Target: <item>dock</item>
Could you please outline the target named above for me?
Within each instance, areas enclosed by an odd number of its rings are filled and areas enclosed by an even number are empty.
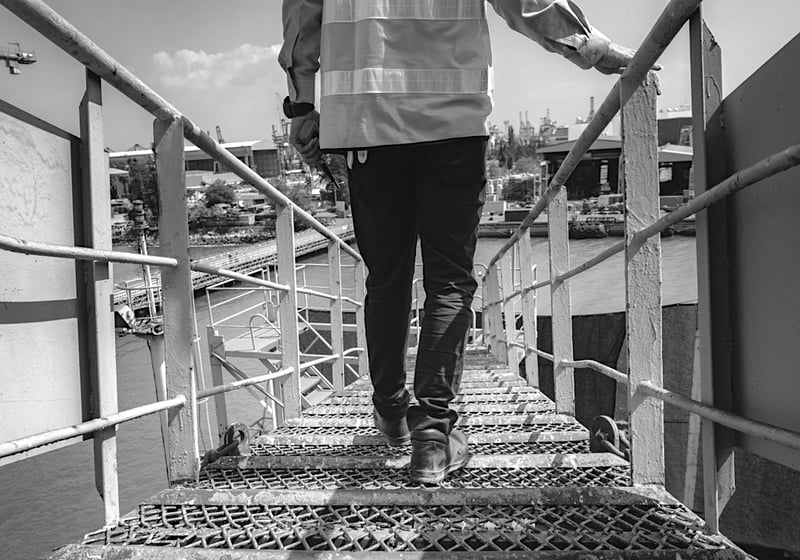
[[[250,275],[266,268],[277,264],[277,240],[272,240],[243,247],[237,247],[217,255],[201,259],[201,263],[243,274]],[[113,296],[114,305],[126,304],[135,311],[147,308],[146,283],[142,276],[116,284]],[[315,230],[304,230],[295,235],[295,257],[313,254],[326,248],[328,239]],[[191,271],[192,288],[196,292],[213,285],[219,285],[222,279],[214,275],[196,271]],[[343,240],[349,242],[355,239],[351,223],[331,226],[331,230]],[[153,284],[156,286],[160,285],[160,274],[155,268],[152,272]],[[156,290],[156,301],[160,301],[160,292]]]

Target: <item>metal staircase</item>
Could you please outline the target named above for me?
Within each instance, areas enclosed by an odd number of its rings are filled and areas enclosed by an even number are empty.
[[[723,537],[705,532],[703,521],[659,487],[630,487],[629,463],[610,453],[589,453],[589,432],[570,416],[555,414],[553,402],[492,359],[481,347],[468,350],[462,388],[456,406],[462,414],[460,425],[469,437],[472,458],[466,468],[450,475],[440,488],[419,487],[407,475],[410,447],[388,447],[372,425],[369,381],[364,379],[251,444],[251,457],[223,457],[203,471],[197,484],[174,487],[155,495],[117,525],[88,534],[82,544],[67,546],[51,558],[164,558],[417,558],[424,552],[426,558],[528,558],[742,558],[747,556]]]

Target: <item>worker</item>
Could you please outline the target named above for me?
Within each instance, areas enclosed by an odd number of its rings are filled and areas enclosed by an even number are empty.
[[[373,387],[374,423],[390,445],[411,444],[410,475],[417,483],[439,485],[447,474],[466,465],[469,455],[466,435],[455,426],[459,415],[449,407],[459,390],[466,341],[472,317],[471,305],[477,284],[473,274],[473,261],[485,187],[486,119],[491,110],[490,49],[485,0],[283,0],[284,43],[278,60],[287,74],[289,95],[284,102],[284,112],[291,121],[290,141],[308,165],[320,165],[324,152],[339,152],[346,156],[353,223],[358,247],[367,267],[365,314],[369,372]],[[513,29],[581,67],[608,73],[621,72],[634,52],[613,43],[593,27],[573,0],[488,0],[492,7]],[[425,300],[414,375],[415,406],[406,387],[406,353],[417,240],[421,246]],[[315,76],[321,66],[321,111],[315,110]]]

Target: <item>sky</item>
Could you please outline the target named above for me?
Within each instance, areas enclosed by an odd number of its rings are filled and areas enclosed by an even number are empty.
[[[273,125],[278,125],[280,100],[286,95],[286,79],[276,60],[282,41],[281,0],[50,0],[46,3],[200,126],[213,134],[219,125],[226,141],[270,139]],[[500,18],[489,8],[495,82],[494,109],[489,122],[500,124],[509,120],[517,129],[521,110],[536,127],[549,108],[550,116],[561,124],[571,124],[588,113],[590,96],[596,96],[598,106],[617,78],[580,69],[510,30]],[[0,98],[71,133],[78,133],[78,106],[84,90],[84,67],[0,5],[0,46],[19,41],[25,51],[35,51],[39,61],[15,76],[0,68]],[[728,94],[798,33],[800,0],[706,0],[703,15],[723,50],[723,90]],[[667,4],[667,0],[576,0],[593,25],[616,42],[636,49]],[[137,143],[147,146],[152,140],[152,116],[107,85],[103,86],[106,145],[113,150],[124,150]],[[661,58],[659,109],[676,108],[690,103],[688,34],[685,29]]]

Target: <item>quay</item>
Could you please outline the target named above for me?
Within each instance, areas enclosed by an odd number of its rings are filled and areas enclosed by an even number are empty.
[[[266,268],[277,264],[277,241],[274,239],[244,247],[240,246],[213,256],[200,259],[200,263],[217,268],[223,268],[241,274],[250,275]],[[148,307],[146,281],[141,277],[118,282],[113,294],[114,305],[128,305],[134,312]],[[311,228],[297,233],[295,237],[295,256],[299,257],[316,253],[327,248],[327,238]],[[214,285],[230,282],[230,279],[222,279],[215,275],[192,270],[191,277],[193,291],[197,292]],[[330,229],[344,241],[351,242],[355,237],[351,223],[332,226]],[[153,285],[158,286],[160,282],[160,274],[156,269],[152,274]],[[160,290],[154,290],[155,302],[160,301]]]

